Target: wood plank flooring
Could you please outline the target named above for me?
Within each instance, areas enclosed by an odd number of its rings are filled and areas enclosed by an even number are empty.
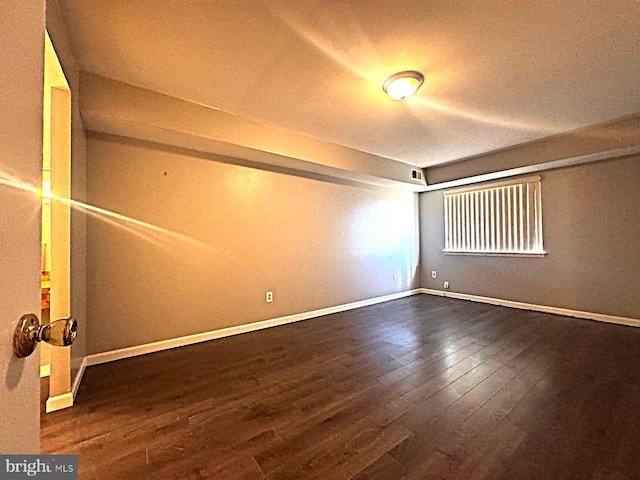
[[[42,416],[42,453],[79,453],[80,479],[443,479],[640,479],[640,329],[536,313],[426,295],[417,296],[293,324],[88,368],[74,408]]]

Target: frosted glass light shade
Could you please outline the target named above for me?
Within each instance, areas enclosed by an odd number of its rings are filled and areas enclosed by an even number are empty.
[[[392,99],[401,101],[406,99],[413,95],[422,84],[424,80],[424,76],[420,72],[414,71],[403,71],[395,74],[386,79],[383,85],[383,89]]]

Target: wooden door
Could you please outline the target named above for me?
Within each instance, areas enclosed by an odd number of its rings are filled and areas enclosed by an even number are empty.
[[[3,0],[0,4],[0,126],[0,374],[3,378],[0,384],[0,417],[2,421],[0,432],[0,453],[39,453],[39,355],[32,355],[25,359],[17,359],[12,352],[12,338],[16,324],[24,313],[40,313],[41,203],[40,193],[42,156],[43,73],[45,17],[44,0]]]

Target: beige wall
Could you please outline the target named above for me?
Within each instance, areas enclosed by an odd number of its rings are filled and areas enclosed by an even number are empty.
[[[114,219],[107,222],[101,214],[87,219],[88,354],[348,303],[410,289],[419,286],[417,195],[410,192],[309,178],[218,162],[197,153],[116,137],[92,134],[88,138],[87,192],[89,203],[167,230],[163,232]],[[276,299],[271,305],[265,302],[265,291],[272,290]]]
[[[450,281],[450,291],[625,317],[640,318],[640,219],[640,157],[636,157],[606,161],[546,172],[542,172],[542,189],[544,246],[548,254],[545,258],[528,258],[444,255],[442,251],[444,242],[443,199],[442,190],[420,194],[421,268],[422,287],[442,290],[444,280]],[[438,271],[438,279],[431,279],[431,270]]]
[[[48,31],[71,91],[72,99],[72,137],[71,196],[73,200],[84,201],[86,197],[86,136],[79,108],[79,71],[56,0],[47,0],[46,11],[46,23]],[[72,358],[82,358],[86,351],[86,222],[84,211],[77,209],[72,209],[71,216],[71,312],[79,324],[79,334],[72,347]]]

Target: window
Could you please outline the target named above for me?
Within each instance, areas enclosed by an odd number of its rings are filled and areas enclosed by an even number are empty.
[[[515,180],[444,191],[445,245],[444,253],[459,254],[533,255],[544,255],[542,228],[541,184],[539,175]]]

